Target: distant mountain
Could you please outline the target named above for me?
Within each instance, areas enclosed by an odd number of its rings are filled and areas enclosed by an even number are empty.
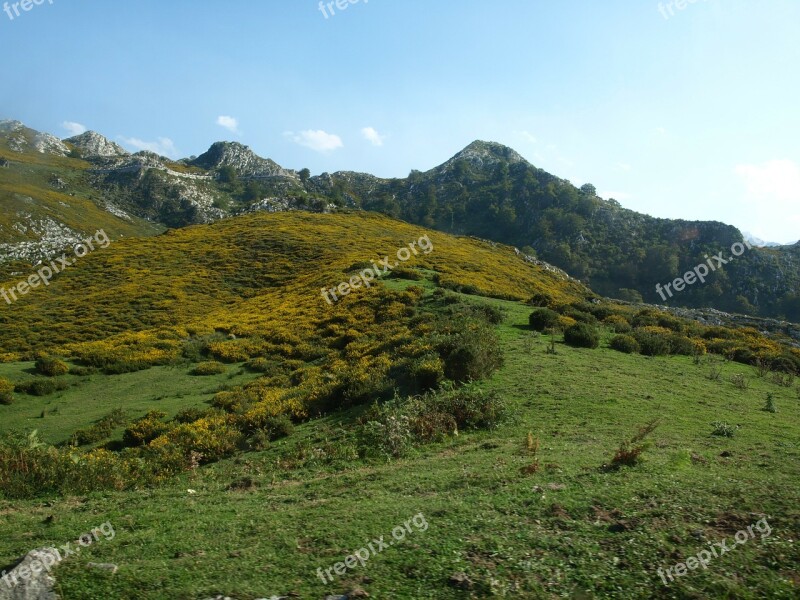
[[[742,232],[744,237],[752,246],[761,247],[777,247],[785,245],[783,244],[772,242],[767,242],[747,232]]]
[[[800,323],[800,246],[754,247],[708,276],[706,283],[692,285],[670,297],[661,298],[655,290],[721,253],[729,258],[731,247],[746,240],[737,228],[722,223],[659,219],[625,209],[615,201],[599,198],[590,183],[579,188],[529,163],[515,151],[495,142],[475,141],[441,165],[427,171],[412,171],[407,178],[386,179],[355,172],[325,173],[312,177],[306,172],[287,169],[236,142],[216,142],[200,157],[176,161],[148,152],[129,153],[93,131],[63,141],[29,129],[17,121],[1,121],[0,132],[0,200],[39,207],[30,214],[39,216],[41,224],[28,228],[29,214],[16,207],[16,218],[0,220],[0,263],[40,258],[77,234],[89,223],[103,223],[123,235],[148,235],[169,227],[212,222],[229,216],[258,211],[364,209],[450,233],[478,237],[517,246],[524,253],[559,267],[605,296],[685,307],[705,307],[760,316],[781,317]]]
[[[130,154],[116,143],[110,141],[103,136],[93,131],[87,131],[82,134],[63,140],[68,144],[70,144],[79,150],[81,155],[86,158],[97,157],[116,157],[127,156]]]

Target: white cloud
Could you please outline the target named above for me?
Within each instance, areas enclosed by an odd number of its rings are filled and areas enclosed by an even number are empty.
[[[657,127],[655,130],[656,133],[660,135],[666,135],[667,131],[664,127]]]
[[[632,166],[630,164],[622,162],[620,162],[616,165],[619,170],[627,172],[632,170]]]
[[[69,133],[70,137],[79,135],[87,131],[87,128],[83,125],[76,122],[64,121],[61,126]]]
[[[340,137],[334,134],[330,134],[322,130],[306,130],[296,134],[293,132],[287,132],[283,134],[299,145],[304,146],[319,152],[328,152],[343,147],[342,141]]]
[[[239,125],[237,119],[233,117],[224,115],[220,115],[217,119],[216,124],[224,128],[237,135],[240,135]]]
[[[362,136],[374,146],[382,146],[385,138],[385,136],[380,135],[374,128],[370,127],[366,127],[361,130]]]
[[[136,138],[128,138],[120,136],[121,141],[125,144],[139,151],[143,150],[153,152],[162,156],[173,158],[177,157],[177,150],[172,140],[164,137],[159,137],[155,142],[149,142]]]
[[[514,134],[519,138],[528,143],[533,144],[537,143],[537,139],[534,135],[524,129],[523,131],[515,131]]]

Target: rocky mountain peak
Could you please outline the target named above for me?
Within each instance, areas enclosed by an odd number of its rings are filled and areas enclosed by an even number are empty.
[[[117,157],[130,155],[122,147],[103,136],[93,131],[87,131],[79,135],[63,140],[80,149],[85,157]]]
[[[225,166],[233,167],[240,177],[296,177],[294,171],[284,169],[272,160],[263,158],[254,153],[249,147],[237,142],[215,142],[206,153],[187,163],[208,170],[218,169]]]

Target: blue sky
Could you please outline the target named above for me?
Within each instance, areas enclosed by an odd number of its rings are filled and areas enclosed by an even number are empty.
[[[614,197],[626,207],[657,216],[726,221],[769,241],[795,242],[800,236],[800,3],[794,0],[671,0],[611,0],[361,0],[325,17],[317,0],[136,0],[46,0],[13,18],[0,11],[0,50],[3,57],[0,118],[17,118],[31,127],[64,137],[83,126],[100,132],[131,150],[149,147],[176,158],[203,153],[214,140],[236,140],[289,168],[309,167],[313,173],[354,170],[390,177],[439,165],[476,138],[497,141],[512,146],[535,165],[580,185],[591,181],[604,197]]]

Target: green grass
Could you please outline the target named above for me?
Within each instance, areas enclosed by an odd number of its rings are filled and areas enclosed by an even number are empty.
[[[158,488],[128,493],[94,493],[85,497],[0,503],[4,535],[0,540],[0,557],[8,563],[37,546],[64,543],[108,520],[116,527],[116,538],[98,543],[64,562],[57,570],[58,590],[64,598],[197,599],[222,594],[242,600],[294,593],[314,599],[363,587],[375,598],[687,598],[797,598],[800,580],[797,538],[800,527],[797,486],[800,476],[800,403],[796,392],[757,378],[749,367],[725,363],[719,381],[707,379],[708,366],[684,357],[650,358],[609,351],[607,332],[599,350],[571,349],[559,341],[556,355],[547,354],[548,336],[532,335],[526,326],[530,308],[514,303],[473,298],[507,308],[509,317],[499,328],[507,364],[481,387],[499,392],[509,405],[510,417],[497,431],[464,434],[418,449],[410,457],[390,463],[333,459],[331,449],[343,444],[358,409],[307,423],[265,452],[245,454],[189,473]],[[161,367],[127,375],[94,377],[56,398],[21,397],[12,407],[0,407],[3,427],[37,425],[47,439],[57,440],[122,404],[139,414],[154,406],[167,411],[202,403],[226,376],[202,378]],[[422,511],[430,528],[413,534],[326,586],[315,575],[359,548]],[[665,588],[655,573],[732,536],[766,515],[772,536],[751,540]],[[620,443],[653,417],[662,419],[641,467],[605,470]],[[540,471],[530,476],[520,471],[533,460],[524,442],[529,431],[540,440]],[[711,436],[713,420],[741,425],[732,439]],[[449,587],[448,577],[465,571],[475,584],[471,592]],[[112,576],[85,569],[85,562],[115,562],[121,570]],[[33,419],[48,402],[61,402],[59,419]],[[738,390],[728,379],[733,373],[746,373],[750,389]],[[0,365],[0,376],[11,377],[31,364]],[[774,394],[779,413],[761,411],[767,391]],[[249,485],[238,491],[228,487],[246,478]],[[394,280],[391,287],[410,283]]]
[[[2,407],[2,430],[38,430],[42,441],[55,444],[68,440],[72,432],[90,425],[118,407],[124,409],[129,417],[134,418],[144,415],[148,410],[157,409],[167,413],[170,418],[182,409],[192,407],[209,408],[209,402],[221,387],[243,385],[259,376],[243,369],[240,364],[228,365],[227,374],[199,377],[191,375],[192,365],[154,367],[148,370],[112,376],[97,374],[85,377],[65,376],[71,387],[44,397],[16,393],[14,404]],[[33,362],[0,364],[0,376],[16,382],[34,379]],[[116,431],[112,440],[122,440],[123,426]]]

